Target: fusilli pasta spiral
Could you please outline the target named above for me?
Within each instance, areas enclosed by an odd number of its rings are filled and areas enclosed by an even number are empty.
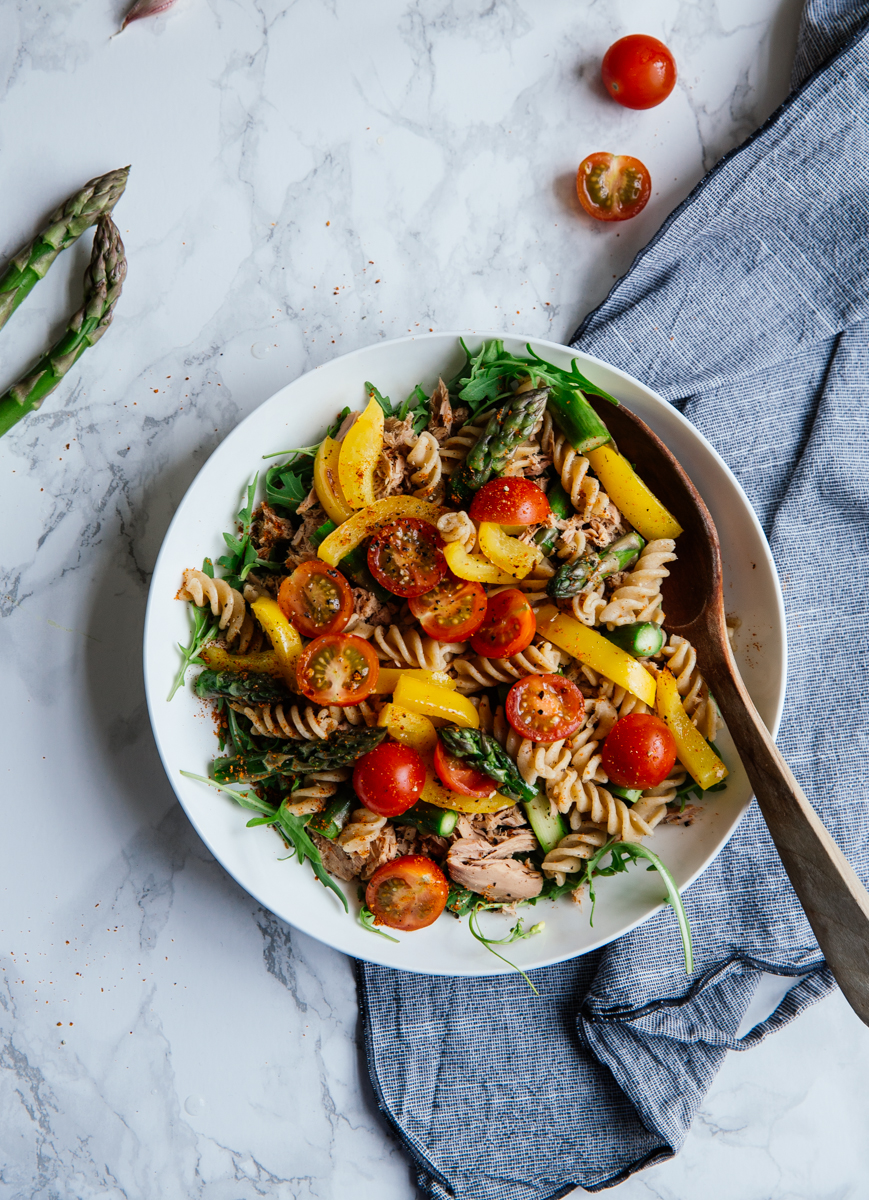
[[[546,454],[550,456],[564,488],[570,496],[574,507],[585,522],[595,514],[604,511],[608,503],[608,497],[602,490],[598,481],[588,474],[589,462],[584,456],[577,454],[565,436],[555,425],[547,409],[544,415],[540,436],[541,447]]]
[[[580,817],[586,814],[591,823],[604,828],[610,837],[615,837],[619,840],[633,840],[650,835],[654,828],[633,808],[598,784],[590,781],[583,782],[576,770],[569,769],[560,778],[548,781],[546,787],[547,794],[560,813],[567,814],[573,823],[574,816]]]
[[[384,631],[383,627],[376,628],[371,639],[379,658],[388,660],[396,666],[406,665],[415,668],[442,670],[447,666],[449,653],[459,653],[464,647],[463,643],[440,643],[428,637],[422,637],[416,629],[401,630],[397,625],[391,625]]]
[[[442,538],[445,543],[459,542],[467,553],[471,553],[476,549],[478,533],[477,527],[466,511],[461,510],[456,512],[448,512],[443,514],[438,518],[437,527]]]
[[[438,488],[443,472],[438,441],[432,433],[424,430],[419,436],[413,448],[407,456],[407,463],[415,469],[410,479],[413,489],[413,494],[419,498],[426,499],[432,496]]]
[[[676,684],[686,711],[701,734],[708,739],[714,739],[720,723],[717,709],[710,696],[708,688],[697,668],[696,652],[690,642],[678,635],[673,634],[661,651],[670,670],[676,678]]]
[[[232,701],[229,706],[249,719],[255,734],[266,737],[309,740],[324,739],[337,728],[339,722],[328,708],[317,709],[309,704],[300,709],[298,705],[276,704],[247,705],[243,702]]]
[[[661,580],[669,574],[665,564],[675,560],[675,542],[671,539],[656,539],[646,544],[636,564],[612,594],[609,602],[599,615],[599,622],[611,628],[627,623],[653,621],[661,624],[664,620],[661,592]]]
[[[198,569],[186,569],[183,574],[183,583],[178,595],[179,599],[188,600],[198,607],[203,607],[208,603],[214,616],[219,616],[219,628],[225,631],[226,642],[232,642],[240,632],[246,613],[246,608],[243,596],[222,579],[213,579]]]
[[[488,417],[482,417],[477,421],[468,422],[458,430],[456,434],[448,438],[440,449],[443,474],[449,476],[462,464],[471,448],[475,445],[488,421]]]
[[[386,818],[378,815],[364,807],[353,811],[350,820],[338,837],[337,842],[347,854],[366,854],[372,842],[380,833],[386,823]]]
[[[566,835],[553,850],[546,855],[542,864],[542,872],[562,886],[567,876],[581,871],[584,862],[592,857],[596,851],[606,842],[607,836],[604,830],[590,823],[583,823],[576,831]]]
[[[507,659],[486,658],[479,655],[457,658],[452,665],[458,678],[458,691],[466,694],[502,683],[512,682],[529,674],[544,674],[557,672],[562,660],[561,652],[549,643],[543,642],[539,645],[531,645],[521,652]]]

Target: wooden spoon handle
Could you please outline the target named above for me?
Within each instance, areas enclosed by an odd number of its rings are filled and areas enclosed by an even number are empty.
[[[704,675],[713,693],[745,767],[760,808],[787,873],[828,964],[852,1008],[865,1024],[869,1024],[869,895],[860,880],[817,815],[781,755],[752,702],[736,668],[716,656],[704,666]]]

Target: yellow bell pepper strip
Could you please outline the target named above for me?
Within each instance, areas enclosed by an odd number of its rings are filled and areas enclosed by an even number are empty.
[[[338,467],[341,444],[330,437],[326,437],[321,444],[315,457],[313,471],[314,488],[321,506],[332,521],[338,525],[351,517],[354,511],[346,501],[339,480]]]
[[[524,579],[541,560],[544,555],[538,546],[524,543],[506,533],[498,524],[489,522],[480,522],[478,538],[480,548],[487,559],[502,571],[516,579]]]
[[[682,528],[674,517],[655,496],[635,472],[627,459],[616,450],[611,443],[586,452],[586,457],[604,489],[615,504],[637,531],[647,540],[662,538],[677,538],[682,532]]]
[[[509,585],[515,582],[515,576],[506,573],[485,557],[474,553],[469,554],[459,542],[448,542],[444,548],[444,554],[450,570],[459,578],[487,584]]]
[[[676,742],[678,759],[697,783],[705,790],[722,781],[729,773],[725,765],[692,723],[682,703],[675,678],[666,667],[659,675],[657,687],[656,709],[659,717],[666,722]]]
[[[282,678],[282,672],[278,656],[273,650],[253,652],[245,654],[232,654],[221,647],[214,645],[202,647],[200,656],[209,668],[216,671],[229,671],[241,673],[267,674]]]
[[[345,498],[351,508],[358,509],[375,503],[374,475],[383,447],[384,411],[373,397],[362,413],[349,430],[341,443],[338,464],[338,479]]]
[[[394,703],[428,717],[443,718],[463,728],[479,728],[479,717],[476,709],[469,699],[455,691],[412,676],[409,672],[405,672],[394,691]]]
[[[537,611],[537,630],[542,636],[642,700],[651,707],[655,705],[656,686],[654,677],[634,658],[627,652],[609,641],[598,631],[585,625],[551,605],[546,605]]]
[[[398,742],[415,750],[429,760],[433,754],[438,739],[435,727],[427,717],[404,708],[394,703],[388,703],[382,708],[378,718],[378,725],[387,729],[388,734]]]
[[[379,500],[357,512],[327,536],[317,549],[319,557],[332,566],[338,566],[343,557],[362,543],[365,539],[374,535],[383,525],[402,517],[410,517],[424,520],[434,525],[443,510],[438,506],[411,496],[401,495]]]
[[[445,787],[433,770],[429,768],[420,799],[437,807],[468,814],[492,813],[513,805],[514,801],[495,792],[492,796],[482,798],[469,796],[455,792]]]
[[[296,662],[302,651],[302,643],[299,633],[290,623],[274,599],[267,596],[261,596],[251,604],[251,609],[270,640],[286,683],[293,691],[297,690],[296,672],[295,668]]]
[[[455,690],[458,682],[443,671],[413,668],[408,669],[388,668],[381,666],[375,691],[376,694],[393,694],[401,678],[406,675],[422,679],[437,685]]]

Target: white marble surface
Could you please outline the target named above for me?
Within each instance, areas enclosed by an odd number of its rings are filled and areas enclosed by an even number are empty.
[[[233,883],[192,833],[160,770],[143,703],[139,645],[149,573],[173,508],[206,456],[236,422],[284,383],[337,353],[408,331],[472,326],[565,339],[706,168],[761,121],[786,93],[800,0],[465,0],[294,0],[181,0],[174,11],[109,41],[124,0],[6,0],[0,7],[0,258],[31,234],[36,219],[88,177],[131,161],[131,183],[116,213],[130,256],[130,276],[112,329],[41,410],[0,442],[4,519],[0,643],[5,698],[0,895],[0,1195],[5,1197],[248,1200],[258,1196],[395,1199],[414,1194],[406,1158],[375,1115],[360,1068],[354,986],[349,961],[274,920]],[[729,1056],[680,1157],[617,1188],[620,1200],[866,1196],[869,1036],[838,995],[750,1054]],[[596,80],[600,54],[615,37],[641,29],[665,38],[682,72],[677,90],[662,108],[634,115],[609,103]],[[643,216],[621,228],[597,227],[578,213],[571,184],[580,157],[599,148],[638,154],[652,169],[655,194]],[[12,380],[76,304],[88,237],[40,285],[0,338],[3,384]]]

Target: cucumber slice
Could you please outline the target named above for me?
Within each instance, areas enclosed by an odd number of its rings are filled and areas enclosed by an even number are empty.
[[[632,804],[639,800],[642,794],[642,789],[637,789],[625,788],[607,782],[606,787],[611,794],[624,800]]]
[[[541,845],[545,853],[550,853],[567,834],[567,829],[560,813],[552,813],[549,799],[545,794],[539,793],[532,801],[524,802],[525,812],[534,833]]]
[[[391,818],[394,824],[414,825],[420,831],[443,837],[448,837],[453,833],[458,819],[458,813],[452,810],[442,809],[429,803],[419,800],[413,807],[402,814]]]

